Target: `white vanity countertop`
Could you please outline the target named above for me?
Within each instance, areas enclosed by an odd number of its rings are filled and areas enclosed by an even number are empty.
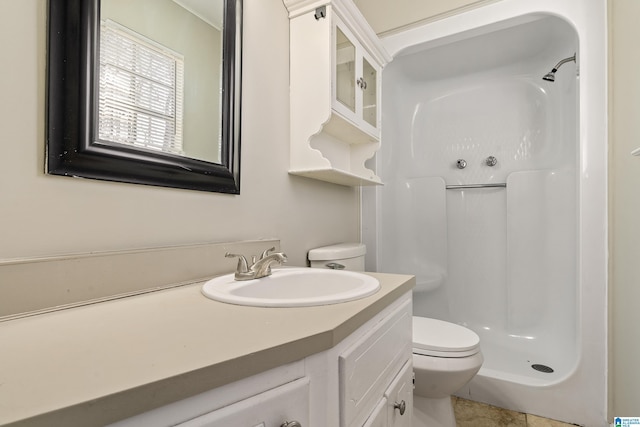
[[[357,301],[325,306],[297,308],[265,308],[230,305],[208,299],[201,294],[202,283],[0,323],[0,426],[84,426],[103,425],[203,392],[331,348],[415,285],[413,276],[370,273],[381,281],[381,290],[374,295]]]

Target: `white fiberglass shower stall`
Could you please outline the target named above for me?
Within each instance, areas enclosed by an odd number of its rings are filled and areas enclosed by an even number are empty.
[[[589,426],[606,424],[606,113],[605,2],[594,0],[502,0],[474,10],[391,35],[382,39],[395,59],[383,70],[383,143],[376,160],[377,174],[384,180],[384,187],[363,191],[363,239],[376,255],[368,259],[368,269],[415,274],[414,314],[459,323],[479,333],[485,362],[478,376],[458,395],[504,407]],[[553,83],[542,79],[564,58]]]

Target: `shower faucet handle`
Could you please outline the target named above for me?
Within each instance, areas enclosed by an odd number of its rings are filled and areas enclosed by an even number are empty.
[[[463,159],[459,159],[456,161],[456,165],[458,169],[462,169],[466,168],[467,164],[467,162]]]
[[[496,165],[497,163],[497,158],[493,156],[488,156],[485,161],[486,165],[492,167]]]

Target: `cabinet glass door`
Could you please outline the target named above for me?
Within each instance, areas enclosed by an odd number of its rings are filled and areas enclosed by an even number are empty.
[[[377,73],[375,68],[363,57],[363,64],[362,68],[363,72],[363,82],[361,85],[363,92],[363,112],[362,110],[363,119],[374,127],[377,127]]]
[[[336,27],[336,99],[352,111],[355,112],[356,106],[355,81],[356,66],[355,59],[356,49],[354,45],[338,27]]]

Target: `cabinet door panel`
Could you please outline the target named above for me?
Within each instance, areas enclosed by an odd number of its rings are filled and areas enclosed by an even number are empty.
[[[356,90],[355,86],[356,76],[356,47],[338,26],[335,27],[336,35],[336,68],[335,73],[336,83],[336,99],[350,110],[355,113],[356,109]]]
[[[345,426],[360,425],[366,420],[371,410],[408,359],[411,359],[412,330],[410,302],[408,301],[401,306],[387,321],[381,323],[339,357],[341,413],[341,425]]]
[[[387,427],[387,399],[383,397],[376,407],[373,412],[362,427]]]
[[[363,109],[362,114],[365,121],[375,128],[377,128],[377,104],[378,100],[377,91],[377,69],[368,62],[366,58],[363,58],[363,88],[362,86],[363,94]]]
[[[220,409],[179,424],[179,427],[279,427],[286,421],[297,421],[304,427],[309,425],[309,381],[307,377],[292,382]]]
[[[389,427],[411,427],[413,403],[413,373],[411,361],[408,361],[400,371],[385,393],[387,401],[387,414]],[[404,407],[404,413],[401,413],[400,406]]]

